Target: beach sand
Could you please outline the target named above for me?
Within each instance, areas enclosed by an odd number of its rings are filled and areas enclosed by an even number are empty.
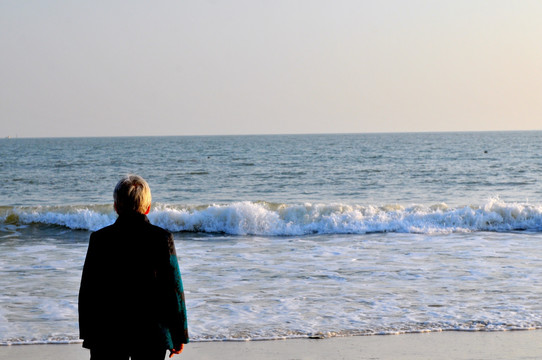
[[[207,359],[235,360],[250,359],[270,360],[275,359],[316,359],[337,360],[341,359],[402,360],[438,359],[471,360],[487,359],[496,360],[527,360],[542,359],[542,330],[530,331],[484,332],[445,332],[413,334],[368,336],[321,339],[295,339],[271,341],[229,342],[194,342],[186,346],[182,355],[176,355],[174,359],[184,360]],[[78,344],[67,345],[17,345],[0,347],[0,359],[35,360],[89,360],[89,352]]]

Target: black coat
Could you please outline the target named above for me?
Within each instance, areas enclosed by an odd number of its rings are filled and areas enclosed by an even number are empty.
[[[172,234],[164,229],[150,224],[146,216],[141,214],[120,215],[114,224],[91,234],[83,271],[79,295],[79,322],[80,336],[84,341],[83,346],[87,348],[104,347],[119,347],[129,349],[156,347],[167,349],[179,348],[181,344],[189,342],[183,287]]]

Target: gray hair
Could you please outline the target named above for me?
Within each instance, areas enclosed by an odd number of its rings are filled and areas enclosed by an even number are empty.
[[[145,214],[151,205],[151,194],[149,184],[140,176],[131,174],[123,177],[117,184],[114,190],[113,196],[116,210],[118,214],[134,212]]]

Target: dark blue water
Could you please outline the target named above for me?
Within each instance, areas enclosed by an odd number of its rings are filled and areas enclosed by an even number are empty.
[[[260,200],[279,203],[324,203],[337,202],[362,205],[409,204],[434,204],[443,202],[452,205],[479,204],[496,195],[507,201],[523,201],[540,198],[542,191],[539,181],[542,170],[542,132],[484,132],[480,133],[434,133],[264,136],[99,138],[33,139],[0,139],[0,206],[25,205],[105,204],[111,201],[111,189],[118,178],[126,173],[139,173],[151,184],[156,201],[174,204],[205,204]]]

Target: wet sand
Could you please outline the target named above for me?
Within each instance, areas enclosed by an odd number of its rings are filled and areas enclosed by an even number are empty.
[[[402,360],[444,359],[465,360],[479,360],[484,359],[501,360],[533,360],[542,358],[542,330],[532,330],[530,331],[484,332],[450,332],[334,338],[317,340],[307,339],[297,339],[270,341],[230,342],[194,342],[186,346],[184,353],[173,358],[178,360],[213,359],[229,360],[252,359],[270,360],[281,359],[295,360],[302,359],[316,359],[337,360],[341,359]],[[17,345],[0,347],[0,360],[8,359],[27,360],[89,360],[89,351],[82,348],[80,344],[71,344],[67,345]]]

